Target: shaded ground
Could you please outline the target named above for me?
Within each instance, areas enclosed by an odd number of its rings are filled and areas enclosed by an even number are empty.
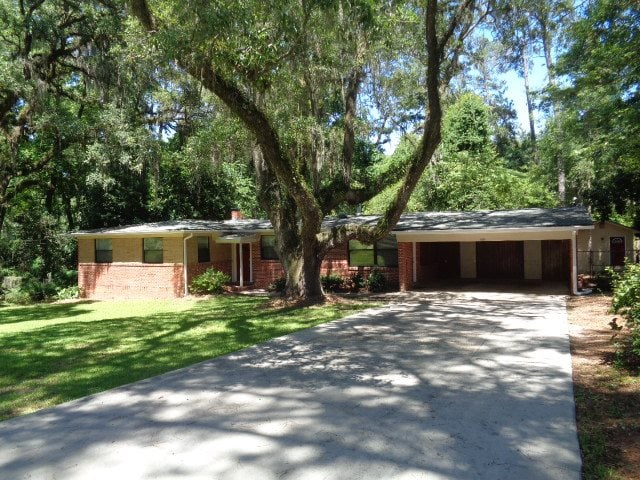
[[[26,416],[0,423],[0,478],[15,479],[182,478],[251,479],[461,479],[579,480],[581,466],[575,425],[565,296],[480,292],[415,292],[386,306],[271,341],[177,371]]]
[[[109,301],[97,302],[87,301],[0,308],[0,420],[21,415],[173,370],[253,345],[269,339],[343,317],[366,306],[347,302],[300,308],[268,308],[268,298],[241,296],[218,296],[209,299],[147,300]]]
[[[608,312],[611,302],[611,296],[594,295],[570,298],[568,304],[572,354],[573,374],[579,434],[584,461],[584,477],[588,479],[611,478],[634,480],[640,479],[640,379],[614,367],[615,358],[610,323],[615,316]]]

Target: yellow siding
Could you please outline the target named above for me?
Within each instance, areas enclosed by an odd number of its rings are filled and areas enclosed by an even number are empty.
[[[235,245],[233,244],[222,244],[212,243],[212,260],[217,261],[231,261],[231,252]]]
[[[465,278],[472,279],[477,277],[476,264],[476,242],[460,242],[460,268],[461,278]]]
[[[95,260],[95,244],[94,239],[82,238],[78,238],[78,259],[79,263],[93,263]]]
[[[183,239],[179,237],[163,237],[163,248],[164,252],[163,257],[163,263],[183,263]]]
[[[197,247],[197,237],[208,237],[210,241],[210,258],[211,262],[216,262],[231,261],[231,249],[236,245],[232,244],[217,244],[215,241],[215,237],[211,235],[197,235],[187,240],[188,260],[189,265],[197,263],[198,256]]]
[[[112,238],[112,245],[113,251],[112,256],[113,262],[142,262],[142,239],[137,237],[127,237],[125,238]]]
[[[524,278],[528,280],[538,280],[542,278],[542,261],[541,240],[532,240],[530,241],[524,241]]]
[[[143,263],[143,237],[115,237],[110,240],[112,240],[112,259],[113,263]],[[182,263],[183,259],[183,239],[180,237],[161,237],[163,240],[163,263]],[[80,263],[91,263],[95,262],[95,238],[78,238],[78,258]],[[195,255],[197,259],[197,249]]]
[[[605,266],[610,265],[610,237],[624,237],[628,261],[634,261],[634,234],[633,230],[610,222],[598,222],[594,224],[595,229],[586,231],[579,231],[577,239],[578,261],[579,273],[590,273],[590,270],[599,271]]]

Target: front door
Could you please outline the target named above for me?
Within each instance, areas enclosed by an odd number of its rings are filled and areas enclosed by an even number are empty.
[[[625,259],[625,237],[610,237],[610,260],[611,266],[623,266]]]

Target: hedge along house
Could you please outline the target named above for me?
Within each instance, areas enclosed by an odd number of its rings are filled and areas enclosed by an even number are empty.
[[[574,294],[577,290],[577,240],[582,231],[593,229],[593,221],[583,207],[472,212],[432,212],[405,214],[388,237],[371,246],[352,240],[332,249],[323,260],[321,271],[323,275],[336,274],[346,279],[356,274],[366,278],[374,268],[384,274],[390,287],[405,290],[456,280],[530,281],[534,282],[557,281],[565,282]],[[179,297],[187,294],[191,279],[211,267],[227,273],[237,285],[263,289],[284,274],[277,256],[274,233],[270,221],[236,218],[224,221],[186,220],[143,224],[78,232],[79,284],[87,298]],[[323,227],[327,229],[351,224],[374,225],[378,216],[351,216],[325,219]]]

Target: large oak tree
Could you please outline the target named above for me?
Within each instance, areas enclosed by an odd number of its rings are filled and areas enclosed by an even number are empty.
[[[396,2],[371,0],[283,1],[192,1],[188,2],[129,0],[130,9],[154,46],[166,55],[166,61],[176,64],[218,97],[255,137],[254,159],[258,196],[274,227],[280,257],[286,272],[288,294],[312,299],[321,298],[320,264],[327,251],[338,243],[356,237],[369,243],[381,238],[396,224],[422,172],[431,161],[441,138],[441,94],[457,67],[464,41],[483,14],[474,0],[458,1]],[[399,68],[421,62],[424,80],[414,88],[422,93],[424,121],[420,143],[406,164],[387,169],[358,168],[357,144],[371,134],[357,110],[364,84],[372,81],[372,66],[384,56],[396,58],[384,68]],[[354,206],[372,197],[387,185],[402,179],[402,184],[375,227],[340,227],[328,232],[321,230],[322,219],[342,206]],[[412,35],[405,29],[413,27],[419,30],[412,51],[394,51],[394,40],[400,36]]]

